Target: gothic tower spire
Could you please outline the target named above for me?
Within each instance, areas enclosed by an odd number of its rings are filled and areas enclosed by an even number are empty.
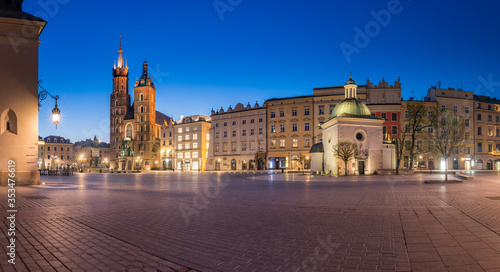
[[[124,63],[123,54],[122,46],[122,42],[121,40],[122,36],[120,34],[120,44],[118,53],[119,53],[118,59],[117,68],[126,68],[126,64]]]

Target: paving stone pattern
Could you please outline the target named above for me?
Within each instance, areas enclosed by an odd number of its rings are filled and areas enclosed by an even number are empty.
[[[298,174],[240,173],[160,173],[135,174],[80,174],[70,177],[42,177],[43,185],[16,187],[17,220],[16,240],[17,257],[15,266],[7,262],[7,225],[5,218],[7,207],[7,187],[0,187],[0,205],[3,219],[0,234],[0,271],[378,271],[500,271],[500,200],[494,200],[500,193],[500,177],[499,172],[476,174],[475,179],[456,184],[422,184],[428,176],[422,174],[411,176],[321,177]],[[433,174],[432,179],[441,177]]]

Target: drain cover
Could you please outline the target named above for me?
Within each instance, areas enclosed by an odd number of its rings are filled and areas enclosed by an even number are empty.
[[[485,197],[492,200],[500,200],[500,196],[496,196],[492,197]]]

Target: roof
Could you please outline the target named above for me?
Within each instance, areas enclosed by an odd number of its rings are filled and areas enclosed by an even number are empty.
[[[126,114],[124,118],[124,120],[131,120],[135,119],[134,114],[134,104],[132,104],[128,109]]]
[[[314,144],[311,148],[309,152],[310,153],[323,153],[324,151],[323,143],[321,142]]]
[[[322,87],[318,87],[312,88],[315,90],[329,89],[333,89],[342,88],[342,89],[346,86],[344,85],[340,86],[336,86]],[[357,85],[359,89],[359,87],[366,87],[366,85]]]
[[[345,116],[354,117],[358,116],[367,117],[373,117],[368,107],[363,103],[359,100],[354,98],[348,98],[337,104],[334,109],[333,109],[331,114],[330,119],[332,119],[338,116]]]
[[[44,142],[49,143],[62,143],[71,144],[71,141],[68,139],[64,139],[66,138],[59,136],[51,135],[44,138],[43,137]]]
[[[156,111],[156,121],[155,119],[156,124],[161,125],[165,122],[168,124],[170,124],[172,122],[172,118],[158,111]]]
[[[269,101],[287,100],[293,99],[308,98],[310,97],[311,98],[314,96],[312,95],[306,95],[304,96],[297,96],[293,97],[279,98],[273,98],[266,100],[266,102]]]
[[[0,8],[0,17],[6,18],[21,19],[46,23],[46,21],[42,19],[25,12],[21,11],[5,9]]]
[[[488,103],[500,104],[500,100],[495,97],[492,98],[488,96],[478,95],[473,95],[474,100],[477,101]]]

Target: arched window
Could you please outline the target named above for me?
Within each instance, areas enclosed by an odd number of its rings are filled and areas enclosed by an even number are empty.
[[[118,102],[119,101],[115,100],[115,106],[118,106]]]
[[[144,94],[140,94],[140,99],[141,101],[144,100]]]
[[[2,122],[1,131],[2,134],[6,132],[7,131],[11,132],[9,133],[17,134],[17,117],[13,110],[11,109],[7,109],[2,113],[1,118]]]
[[[144,113],[144,108],[142,105],[140,108],[140,113]]]
[[[133,137],[133,130],[132,123],[131,125],[130,123],[126,125],[126,137],[130,138],[131,140]]]

